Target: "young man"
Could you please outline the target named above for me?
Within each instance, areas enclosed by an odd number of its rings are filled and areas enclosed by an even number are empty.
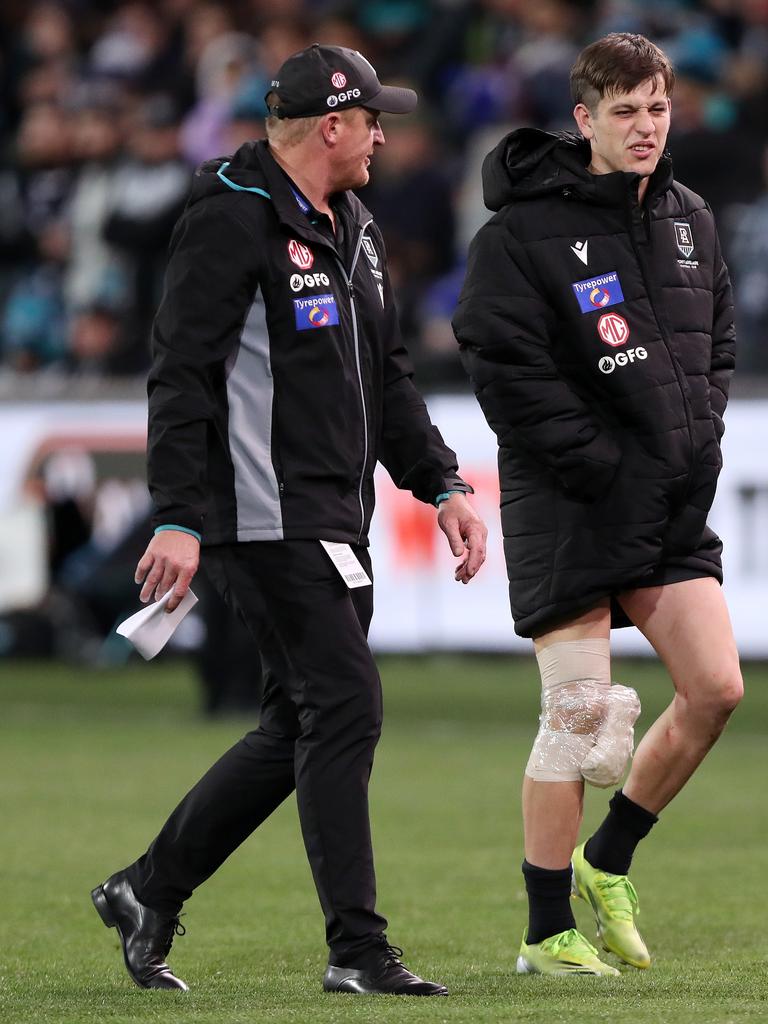
[[[585,48],[571,71],[578,137],[549,135],[529,128],[510,133],[486,159],[483,174],[486,206],[497,212],[472,243],[466,282],[453,325],[479,401],[498,439],[504,542],[516,632],[533,639],[543,684],[541,725],[524,778],[525,878],[531,912],[517,970],[549,973],[617,974],[577,930],[569,902],[570,889],[592,904],[602,945],[628,964],[645,969],[651,960],[635,923],[637,896],[627,875],[635,848],[705,757],[743,693],[739,662],[721,584],[721,543],[706,524],[721,463],[719,443],[735,351],[731,293],[711,214],[703,200],[673,179],[667,144],[674,73],[665,54],[641,35],[612,34]],[[605,786],[619,782],[631,750],[632,725],[640,707],[630,689],[610,686],[610,628],[632,623],[645,634],[670,672],[675,697],[640,743],[627,781],[610,802],[610,813],[593,837],[574,851],[582,815],[584,778]]]
[[[411,379],[411,364],[400,339],[381,235],[351,189],[364,186],[374,148],[385,144],[377,112],[407,112],[417,103],[413,91],[381,86],[372,67],[356,50],[315,45],[286,60],[268,94],[267,143],[246,144],[229,160],[215,160],[199,170],[186,211],[175,228],[163,300],[155,322],[149,392],[149,484],[155,506],[155,534],[136,570],[144,602],[172,590],[168,610],[179,604],[201,560],[213,584],[251,630],[266,662],[260,726],[229,750],[185,797],[143,856],[93,890],[93,900],[105,924],[117,926],[128,972],[145,988],[186,989],[166,963],[182,903],[295,789],[304,840],[323,912],[331,958],[322,983],[327,991],[445,996],[446,988],[408,972],[384,934],[387,922],[375,910],[376,892],[367,803],[368,783],[381,724],[381,684],[366,638],[373,607],[367,532],[374,505],[373,473],[377,461],[420,500],[439,506],[438,521],[458,558],[457,580],[468,583],[485,559],[485,528],[464,495],[471,488],[458,477],[455,455],[444,443]]]

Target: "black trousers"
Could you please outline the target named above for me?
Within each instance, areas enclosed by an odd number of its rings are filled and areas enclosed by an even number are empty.
[[[332,962],[348,962],[385,930],[387,921],[375,912],[375,879],[368,812],[368,783],[381,726],[382,706],[380,678],[366,639],[373,608],[372,587],[348,589],[317,540],[228,544],[203,548],[202,565],[217,590],[250,629],[261,651],[264,665],[264,691],[260,724],[224,754],[181,801],[145,854],[127,870],[138,899],[155,910],[176,915],[184,901],[295,789],[304,842],[323,912]],[[355,550],[370,576],[370,559],[366,548]]]

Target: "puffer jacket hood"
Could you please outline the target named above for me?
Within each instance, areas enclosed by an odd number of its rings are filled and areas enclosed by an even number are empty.
[[[483,161],[482,176],[484,201],[488,210],[497,211],[512,202],[543,196],[568,189],[581,200],[588,202],[609,202],[617,200],[632,188],[636,191],[641,176],[633,173],[619,172],[595,175],[587,170],[591,153],[589,143],[581,137],[569,132],[550,133],[530,128],[521,128],[506,135]],[[659,162],[649,181],[649,196],[665,191],[672,183],[672,167],[670,159],[666,153]]]

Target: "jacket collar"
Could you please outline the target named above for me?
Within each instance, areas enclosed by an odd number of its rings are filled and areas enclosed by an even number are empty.
[[[275,209],[281,223],[305,237],[326,245],[330,244],[328,238],[312,226],[311,217],[302,211],[291,186],[292,182],[274,158],[266,141],[260,141],[250,145],[252,159],[262,172]],[[340,213],[359,228],[372,220],[371,214],[354,194],[348,190],[334,195],[334,205],[341,208]]]

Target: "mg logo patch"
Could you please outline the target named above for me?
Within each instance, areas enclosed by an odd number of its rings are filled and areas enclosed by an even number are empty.
[[[292,238],[288,245],[288,254],[291,261],[298,267],[303,270],[308,270],[312,267],[314,260],[313,254],[309,247]]]
[[[689,258],[694,251],[694,242],[690,225],[686,222],[679,221],[674,223],[674,227],[676,242],[678,249],[685,259]]]
[[[624,345],[630,336],[630,329],[627,320],[622,316],[616,313],[608,313],[602,315],[598,321],[598,332],[602,341],[610,346],[615,347]]]

